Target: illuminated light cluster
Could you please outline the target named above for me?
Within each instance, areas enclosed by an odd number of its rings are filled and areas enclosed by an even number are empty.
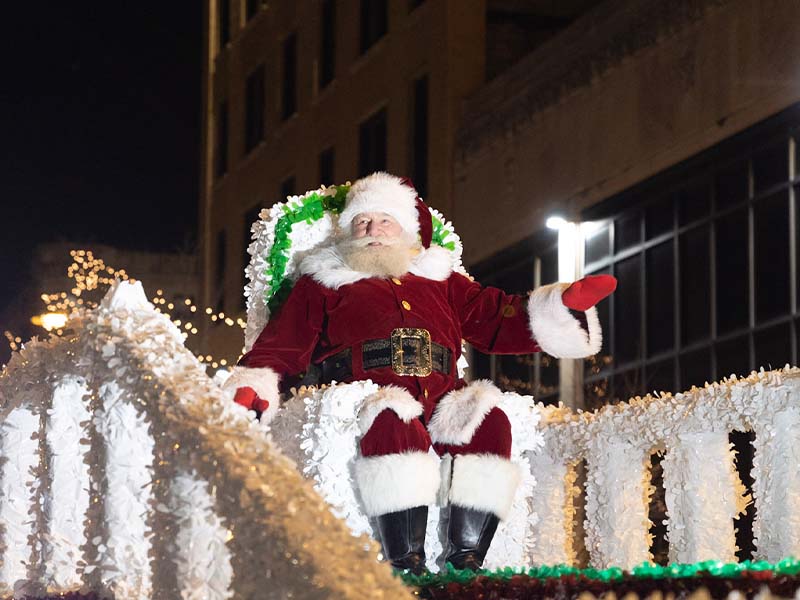
[[[10,331],[6,330],[4,334],[7,340],[12,351],[16,351],[20,346],[23,340],[18,336],[14,336]]]
[[[108,265],[100,258],[95,257],[92,250],[70,250],[72,262],[67,269],[67,276],[75,282],[70,292],[43,293],[39,296],[45,304],[47,312],[30,318],[32,323],[60,336],[71,312],[79,308],[97,308],[97,303],[85,297],[87,292],[98,290],[103,286],[110,286],[117,280],[136,282],[124,269],[116,269]],[[158,289],[152,301],[157,311],[167,316],[182,332],[184,339],[199,333],[197,325],[191,321],[185,322],[177,318],[173,318],[170,312],[176,310],[176,304],[186,306],[191,313],[201,315],[215,323],[223,323],[229,327],[237,326],[244,331],[247,322],[241,318],[232,318],[209,307],[201,309],[189,297],[181,298],[177,297],[170,303],[164,296],[164,290]],[[225,367],[229,368],[238,361],[199,354],[198,359],[214,368]],[[22,340],[5,331],[12,352],[17,350]]]
[[[185,298],[181,301],[188,308],[191,313],[198,313],[210,316],[210,320],[215,323],[220,322],[230,327],[238,326],[243,330],[246,326],[246,321],[241,318],[234,319],[227,317],[224,312],[215,312],[212,308],[206,307],[202,312],[191,298]],[[169,302],[163,297],[164,291],[159,288],[152,300],[158,311],[167,315],[173,322],[176,326],[181,327],[192,334],[197,334],[199,330],[190,323],[184,323],[179,319],[173,319],[168,311],[175,310],[175,302]]]

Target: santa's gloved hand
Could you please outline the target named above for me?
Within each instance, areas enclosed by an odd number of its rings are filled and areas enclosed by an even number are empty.
[[[268,409],[269,405],[268,401],[259,397],[253,388],[249,387],[241,387],[236,390],[234,397],[234,402],[243,406],[249,410],[254,410],[259,418],[262,413]]]
[[[590,275],[579,280],[571,284],[562,294],[562,301],[564,305],[570,309],[583,312],[587,310],[609,295],[616,289],[617,283],[616,278],[610,275]]]

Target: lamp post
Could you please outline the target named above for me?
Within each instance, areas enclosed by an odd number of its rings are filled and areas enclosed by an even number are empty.
[[[560,216],[552,216],[547,219],[546,226],[558,232],[558,281],[564,283],[571,283],[584,276],[585,241],[587,235],[597,228],[597,224],[593,222],[571,222]],[[559,359],[559,398],[562,403],[574,410],[584,408],[583,380],[584,370],[582,359]]]

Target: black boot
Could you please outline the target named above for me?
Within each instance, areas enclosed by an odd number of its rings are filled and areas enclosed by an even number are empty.
[[[500,519],[493,514],[451,504],[448,527],[448,544],[445,562],[449,562],[457,569],[469,569],[475,571],[481,567],[498,525]]]
[[[381,515],[376,517],[384,555],[394,568],[404,570],[409,569],[414,575],[421,575],[425,570],[425,555],[424,546],[427,524],[428,506],[420,506],[413,508]]]

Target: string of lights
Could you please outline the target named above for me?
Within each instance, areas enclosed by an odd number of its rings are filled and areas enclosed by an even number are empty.
[[[89,297],[89,292],[102,291],[116,280],[136,282],[124,269],[117,269],[106,264],[103,259],[95,256],[91,250],[70,250],[72,262],[67,269],[67,276],[74,283],[69,292],[42,293],[40,297],[45,304],[46,312],[31,319],[33,323],[59,336],[63,335],[68,316],[73,311],[80,308],[96,309],[100,296],[96,300]],[[174,296],[171,302],[166,298],[162,289],[158,289],[151,299],[157,311],[166,315],[182,332],[184,339],[199,333],[199,329],[194,321],[173,316],[175,311],[183,307],[200,319],[206,319],[215,324],[245,329],[246,321],[240,317],[235,319],[209,307],[201,307],[194,302],[192,298],[184,296]],[[236,362],[226,358],[217,358],[210,354],[200,352],[195,354],[200,362],[210,365],[214,369],[230,367]],[[19,348],[22,342],[21,338],[6,330],[5,336],[13,352]]]

